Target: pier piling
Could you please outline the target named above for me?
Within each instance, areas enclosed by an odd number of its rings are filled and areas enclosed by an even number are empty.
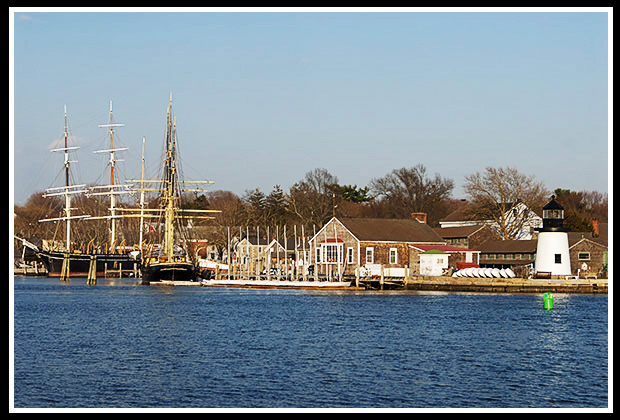
[[[96,285],[96,263],[97,257],[93,254],[90,258],[89,270],[88,274],[87,283],[89,285]]]
[[[62,282],[67,282],[69,281],[70,273],[70,264],[69,255],[65,254],[63,258],[63,263],[62,265],[60,278]]]

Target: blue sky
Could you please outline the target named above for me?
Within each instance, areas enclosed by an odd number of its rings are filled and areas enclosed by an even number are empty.
[[[108,121],[109,101],[113,101],[115,121],[126,125],[116,130],[116,145],[128,147],[119,171],[129,179],[139,177],[142,136],[146,137],[147,172],[154,176],[162,148],[166,108],[172,91],[183,169],[187,178],[214,180],[211,190],[230,190],[240,195],[257,187],[267,193],[278,183],[285,190],[314,168],[326,168],[344,184],[363,186],[397,168],[424,164],[429,172],[455,180],[454,198],[462,198],[463,177],[490,166],[512,166],[553,188],[608,192],[608,16],[602,8],[587,12],[455,12],[439,13],[414,11],[381,13],[201,12],[41,12],[36,9],[13,9],[13,179],[15,203],[22,204],[33,193],[62,183],[54,180],[61,170],[62,156],[48,151],[63,133],[63,107],[66,103],[72,143],[81,147],[74,156],[77,181],[87,183],[105,179],[105,158],[91,152],[108,147],[105,129],[96,127]]]

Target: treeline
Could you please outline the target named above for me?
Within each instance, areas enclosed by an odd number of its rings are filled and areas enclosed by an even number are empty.
[[[489,208],[503,208],[505,204],[523,203],[529,208],[540,213],[553,193],[565,208],[565,225],[575,231],[592,231],[591,219],[607,222],[608,204],[607,194],[594,191],[577,192],[559,188],[551,192],[533,177],[521,173],[515,168],[486,168],[484,172],[470,175],[465,178],[464,188],[467,200],[453,199],[454,180],[437,175],[429,175],[424,165],[420,164],[413,167],[396,169],[382,177],[374,179],[366,186],[340,184],[338,178],[325,169],[317,168],[308,172],[285,193],[278,184],[268,193],[258,188],[247,190],[241,197],[229,191],[214,191],[205,196],[197,196],[186,205],[196,208],[217,209],[222,211],[215,221],[222,226],[264,226],[303,225],[308,229],[319,228],[334,215],[346,217],[409,218],[413,212],[427,213],[427,223],[433,227],[439,226],[439,221],[461,206],[468,205],[475,211],[472,217],[492,217],[487,213]]]
[[[503,208],[506,204],[523,203],[532,210],[539,211],[553,193],[565,209],[565,225],[575,231],[592,231],[591,219],[597,219],[602,223],[607,222],[608,204],[607,194],[594,191],[577,192],[559,188],[552,192],[546,189],[543,184],[513,168],[486,168],[484,172],[466,176],[464,185],[467,201],[452,198],[454,180],[435,174],[430,176],[423,164],[411,167],[395,169],[382,177],[372,179],[368,186],[342,185],[336,176],[325,169],[317,168],[306,173],[304,177],[285,191],[277,184],[269,192],[256,188],[247,190],[240,196],[230,191],[218,190],[199,195],[188,195],[183,198],[185,208],[222,210],[213,221],[203,221],[195,223],[229,227],[305,226],[307,232],[318,229],[334,215],[347,217],[409,218],[413,212],[427,213],[427,224],[438,227],[440,220],[465,203],[482,217],[491,217],[486,211]],[[60,216],[64,205],[62,198],[41,198],[42,192],[32,194],[24,206],[15,206],[14,228],[16,235],[27,239],[35,236],[42,238],[61,237],[63,228],[55,223],[38,223],[39,219]],[[106,216],[110,202],[107,198],[81,196],[72,203],[83,214]],[[105,242],[109,234],[109,223],[100,221],[95,223],[80,223],[80,229],[87,238]],[[137,218],[119,222],[128,242],[135,241],[138,229]],[[158,207],[157,198],[152,196],[147,207]],[[121,206],[136,207],[136,202],[126,201]]]
[[[217,209],[223,211],[217,218],[217,223],[224,226],[265,226],[302,225],[311,231],[313,227],[318,229],[333,216],[352,217],[409,218],[412,212],[427,212],[430,225],[436,225],[440,219],[455,209],[459,201],[450,198],[455,183],[438,175],[429,177],[423,164],[414,167],[395,170],[383,177],[372,180],[368,186],[361,186],[340,184],[338,178],[325,169],[318,168],[306,173],[304,178],[293,184],[286,193],[278,184],[268,193],[258,188],[248,190],[240,197],[228,191],[215,191],[208,194],[206,201],[201,195],[186,205],[194,208]],[[200,206],[195,205],[200,200]]]

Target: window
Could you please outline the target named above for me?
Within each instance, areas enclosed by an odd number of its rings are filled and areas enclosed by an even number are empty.
[[[588,252],[579,252],[578,255],[578,260],[581,261],[589,261],[590,259],[590,253]]]
[[[374,264],[374,249],[375,248],[370,247],[366,248],[366,264]]]
[[[561,254],[555,254],[555,263],[557,264],[561,264],[562,262]]]
[[[390,248],[389,259],[389,264],[397,264],[397,248]]]
[[[317,261],[315,261],[318,265],[321,261],[321,248],[316,248],[315,259]]]
[[[334,264],[338,263],[342,263],[342,244],[334,244],[328,243],[326,244],[321,244],[322,256],[322,263]]]
[[[349,264],[353,264],[353,252],[354,252],[352,247],[348,247],[347,250],[347,263]]]
[[[555,209],[549,209],[547,210],[543,210],[543,218],[546,219],[561,219],[564,217],[563,212],[563,210]]]

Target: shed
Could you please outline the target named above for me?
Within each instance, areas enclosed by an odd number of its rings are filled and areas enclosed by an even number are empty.
[[[448,268],[448,254],[444,252],[434,248],[433,248],[419,254],[420,260],[420,272],[422,275],[433,276],[440,276],[445,273]]]

